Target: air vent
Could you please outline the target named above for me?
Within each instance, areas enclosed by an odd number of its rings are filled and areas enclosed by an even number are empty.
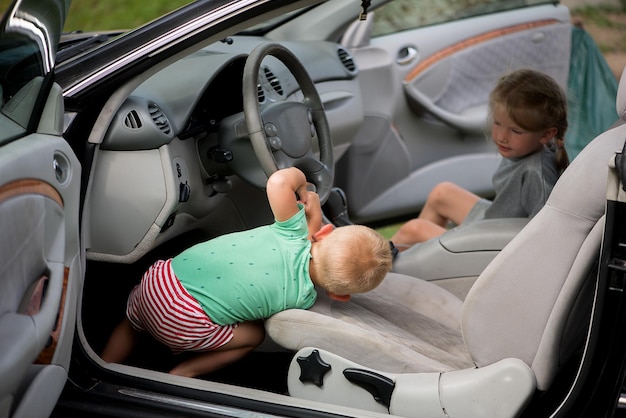
[[[346,50],[342,48],[338,48],[338,56],[340,60],[344,66],[348,71],[352,73],[356,71],[357,68],[355,63],[350,53]]]
[[[139,129],[142,127],[142,123],[138,113],[136,110],[131,110],[126,116],[124,120],[124,124],[127,128],[132,129]]]
[[[269,68],[265,67],[263,68],[267,80],[274,91],[278,94],[282,96],[283,94],[283,89],[279,79],[277,78]]]
[[[265,101],[265,93],[261,85],[259,85],[257,86],[257,90],[258,102],[260,103],[264,103]]]
[[[162,131],[164,134],[169,135],[171,132],[171,128],[170,124],[168,120],[160,108],[156,104],[152,103],[148,107],[151,117],[158,129]]]

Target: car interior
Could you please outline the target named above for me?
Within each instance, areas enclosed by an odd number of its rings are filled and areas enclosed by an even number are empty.
[[[410,274],[392,273],[376,291],[354,297],[350,304],[335,303],[321,294],[313,310],[285,310],[266,321],[269,340],[247,359],[205,379],[268,390],[294,397],[407,416],[416,408],[443,417],[442,403],[448,416],[467,416],[469,409],[489,408],[509,417],[517,414],[556,384],[571,377],[581,359],[588,328],[579,325],[589,323],[602,230],[608,161],[623,145],[623,128],[616,128],[597,138],[581,153],[560,179],[544,209],[528,224],[524,221],[503,227],[494,222],[493,228],[507,235],[506,228],[521,230],[501,252],[497,235],[490,236],[484,250],[493,261],[483,261],[487,267],[467,289],[449,289]],[[89,262],[82,306],[81,328],[96,353],[106,340],[108,332],[123,316],[126,295],[152,259],[170,256],[196,240],[205,239],[207,231],[216,235],[266,221],[268,212],[262,212],[263,191],[249,181],[218,175],[230,171],[228,151],[248,153],[247,166],[257,159],[253,149],[236,141],[241,115],[218,126],[232,133],[227,146],[220,141],[229,134],[210,131],[212,120],[203,120],[204,115],[233,114],[245,97],[217,109],[208,98],[216,94],[213,89],[245,79],[245,60],[202,50],[186,60],[217,60],[224,70],[207,86],[188,85],[189,91],[201,90],[206,93],[191,107],[161,108],[155,104],[160,97],[174,94],[162,80],[168,72],[161,73],[139,87],[119,111],[98,152],[91,189]],[[180,359],[147,338],[125,370],[113,365],[115,371],[145,369],[165,372]],[[337,72],[344,80],[336,81],[349,89],[353,75],[346,66],[350,53],[326,43],[307,46],[319,50],[315,57],[328,65],[312,66],[313,71]],[[274,77],[292,85],[278,55],[261,71],[267,78],[254,96],[287,94],[291,91],[278,89]],[[200,235],[193,211],[206,212],[208,207],[212,218],[224,219],[225,223],[208,222]],[[198,208],[181,205],[199,190],[210,196]],[[452,233],[439,241],[453,252],[465,242]],[[138,130],[132,120],[145,120],[149,116],[160,130]],[[168,237],[168,225],[189,225],[189,233]],[[190,111],[188,131],[173,138],[173,128],[181,125]],[[196,71],[182,61],[171,66],[172,71]],[[346,120],[342,129],[357,129],[360,120]],[[198,181],[197,173],[215,173],[203,184]],[[152,179],[168,174],[158,188]],[[110,194],[103,191],[112,185],[123,185]],[[253,367],[260,372],[253,377],[245,371]],[[130,212],[127,207],[128,201],[139,202]],[[137,229],[155,231],[142,237]],[[154,219],[152,225],[140,225],[144,219]],[[135,115],[142,109],[147,112],[144,119]],[[352,97],[338,98],[338,106]],[[331,374],[326,369],[344,371]],[[624,81],[619,96],[624,96]],[[198,149],[187,145],[196,142]]]
[[[416,213],[434,181],[455,180],[487,198],[491,192],[491,175],[500,161],[477,122],[486,118],[485,96],[500,72],[525,62],[562,78],[568,59],[550,51],[567,49],[571,27],[567,8],[546,4],[502,13],[511,30],[484,39],[477,36],[489,21],[486,16],[464,19],[459,31],[436,25],[424,27],[421,40],[459,33],[482,43],[470,51],[456,45],[426,67],[407,66],[393,74],[397,57],[385,50],[404,50],[405,38],[395,35],[369,41],[372,28],[352,24],[359,7],[355,5],[331,16],[327,25],[303,18],[262,34],[240,33],[178,55],[127,82],[110,96],[87,139],[82,138],[95,153],[83,169],[62,137],[63,124],[71,124],[72,112],[48,112],[63,107],[62,89],[55,84],[43,111],[40,136],[10,143],[12,154],[0,154],[0,174],[19,179],[0,189],[1,230],[33,238],[24,245],[19,239],[3,241],[1,280],[12,290],[1,294],[3,336],[28,339],[29,352],[11,351],[0,341],[2,371],[19,376],[0,385],[0,416],[8,416],[14,394],[24,375],[44,375],[27,360],[48,343],[49,330],[76,317],[75,349],[90,359],[99,374],[127,386],[171,385],[179,395],[186,389],[208,393],[233,394],[270,403],[364,416],[379,415],[450,417],[481,416],[486,409],[497,416],[534,416],[549,408],[569,390],[585,356],[592,316],[607,190],[613,175],[611,161],[624,145],[624,125],[615,126],[591,142],[562,175],[543,210],[530,221],[519,219],[493,220],[455,227],[440,237],[406,250],[395,259],[394,270],[377,289],[340,304],[321,293],[311,310],[286,310],[266,320],[266,341],[243,360],[196,380],[167,375],[168,370],[191,354],[173,354],[146,334],[125,364],[106,364],[99,356],[112,330],[124,316],[128,294],[154,260],[171,257],[199,241],[272,222],[263,184],[276,168],[298,166],[316,187],[323,202],[332,202],[341,187],[351,221],[370,224]],[[3,100],[2,125],[20,132],[29,116],[9,114],[43,79],[37,78]],[[506,40],[520,47],[522,60],[485,70],[485,59]],[[42,172],[54,161],[49,184],[59,184],[56,191],[22,181],[35,167]],[[290,38],[316,23],[330,37],[343,32],[342,42]],[[18,314],[29,309],[24,302],[36,300],[45,281],[49,297],[27,323]],[[63,303],[61,289],[69,274],[68,299],[78,299],[78,306],[65,310],[63,319],[53,315]],[[480,90],[455,101],[451,80],[462,80]],[[626,78],[623,74],[617,101],[618,115],[626,121]],[[56,383],[64,382],[68,375],[61,366],[44,368]],[[413,130],[425,135],[421,147],[405,135]],[[58,341],[73,341],[73,328],[65,326]],[[22,165],[14,156],[34,153],[31,165]],[[69,363],[69,349],[56,352],[59,364]],[[27,210],[38,223],[15,222]],[[15,276],[29,276],[29,282],[8,283]],[[86,385],[98,386],[97,379],[83,375]],[[20,412],[28,416],[28,395]],[[51,382],[42,378],[38,394]],[[421,54],[435,52],[418,45]],[[420,192],[409,193],[419,183]]]
[[[589,329],[604,222],[608,163],[623,146],[624,126],[603,133],[584,149],[559,180],[544,209],[532,221],[513,225],[522,230],[492,260],[467,290],[451,289],[411,275],[392,272],[375,291],[354,296],[350,304],[335,302],[320,294],[312,310],[286,310],[265,321],[269,339],[245,360],[203,379],[261,389],[298,398],[406,416],[418,410],[426,416],[470,416],[484,409],[498,411],[497,416],[513,416],[538,410],[555,387],[566,388],[580,365]],[[152,259],[172,255],[196,240],[207,238],[193,231],[168,240],[168,244],[143,254],[141,240],[136,247],[128,246],[136,219],[127,213],[118,213],[95,196],[91,202],[96,224],[102,222],[99,232],[92,240],[80,322],[86,339],[95,351],[105,343],[108,332],[123,316],[126,295]],[[153,166],[160,175],[165,160],[177,181],[166,180],[162,188],[174,191],[173,205],[180,202],[187,184],[193,194],[201,186],[195,183],[193,172],[204,169],[202,158],[191,167],[183,164],[185,154],[184,139],[175,138],[167,149],[128,151],[129,144],[106,138],[102,145],[95,170],[94,190],[102,190],[98,183],[102,172],[109,182],[118,175],[128,196],[105,196],[127,202],[132,195],[138,203],[136,211],[152,211],[160,234],[147,239],[166,240],[168,228],[158,227],[158,219],[167,220],[158,210],[176,213],[175,224],[193,215],[167,209],[168,202],[149,198],[171,194],[131,183],[156,176],[148,168]],[[165,372],[180,359],[148,338],[127,365],[104,365],[113,371],[164,379],[168,375],[144,373],[145,369]],[[238,180],[221,178],[208,187],[232,187],[231,192],[216,196],[224,201],[213,212],[253,210],[259,223],[266,207],[241,203],[255,197],[262,202],[263,191]],[[622,76],[617,106],[619,115],[625,116],[626,82]],[[229,215],[230,224],[219,227],[235,229],[251,226]],[[440,241],[448,248],[464,244],[444,236]],[[332,45],[321,45],[320,55],[338,53]],[[132,117],[133,109],[122,109],[123,123]],[[142,173],[135,172],[138,155],[142,163]],[[131,254],[111,254],[125,247]],[[345,72],[348,85],[351,75],[339,66],[334,69]],[[244,62],[237,62],[240,77]]]
[[[524,221],[486,223],[484,227],[499,234],[483,234],[461,227],[400,257],[396,269],[376,291],[355,297],[349,305],[332,302],[320,294],[315,308],[307,311],[285,311],[267,320],[268,341],[245,360],[205,379],[258,388],[295,397],[402,415],[417,409],[433,416],[443,416],[441,403],[450,416],[459,416],[470,407],[497,409],[504,415],[515,415],[579,363],[587,328],[577,324],[589,322],[594,273],[602,232],[607,160],[621,147],[622,137],[608,135],[599,139],[578,157],[556,187],[545,209],[528,224]],[[319,150],[327,165],[347,155],[350,144],[341,141],[354,136],[363,125],[362,113],[346,110],[362,102],[351,51],[330,42],[283,43],[268,49],[261,39],[235,36],[229,41],[208,46],[167,67],[139,85],[116,112],[96,153],[87,200],[88,262],[80,327],[96,356],[115,324],[122,318],[127,294],[153,259],[171,256],[196,241],[269,222],[271,218],[262,187],[266,174],[281,165],[303,166],[326,198],[328,173],[321,172],[312,155]],[[180,359],[147,338],[128,364],[135,368],[165,372]],[[264,131],[274,151],[280,151],[275,163],[241,133],[250,119],[258,121],[259,111],[266,124],[247,131]],[[315,359],[333,370],[354,370],[354,375],[324,373],[307,381],[307,364]],[[315,132],[291,144],[286,138],[299,137],[302,125],[293,127],[280,118],[287,112]],[[303,113],[300,106],[285,107],[285,98],[312,103],[314,115]],[[327,125],[332,126],[333,147],[323,155]],[[300,59],[307,71],[292,68],[292,54]],[[175,75],[190,81],[184,85],[165,82]],[[211,79],[200,76],[206,67],[218,69]],[[325,114],[315,116],[315,107],[324,102]],[[224,85],[243,94],[223,94]],[[316,88],[308,90],[309,78],[316,81]],[[579,188],[590,191],[584,195],[573,192]],[[280,133],[267,126],[270,119]],[[269,371],[249,373],[265,366]],[[217,103],[212,97],[228,97]]]

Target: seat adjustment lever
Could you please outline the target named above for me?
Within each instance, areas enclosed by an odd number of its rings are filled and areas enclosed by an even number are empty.
[[[343,373],[346,379],[368,391],[376,401],[389,408],[393,391],[395,388],[395,384],[393,380],[387,377],[368,370],[353,368],[348,368],[343,371]]]

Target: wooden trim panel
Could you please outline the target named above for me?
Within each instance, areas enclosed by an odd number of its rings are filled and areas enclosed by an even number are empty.
[[[24,179],[18,180],[6,184],[0,187],[0,202],[13,197],[24,194],[39,194],[45,196],[54,200],[60,207],[64,206],[62,197],[51,185],[43,181],[34,179]]]

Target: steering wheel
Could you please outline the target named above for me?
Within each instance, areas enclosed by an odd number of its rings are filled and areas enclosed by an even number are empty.
[[[258,46],[250,53],[245,65],[243,75],[243,105],[246,124],[250,141],[256,157],[260,163],[263,170],[268,177],[279,168],[296,167],[303,171],[308,181],[314,184],[322,204],[326,201],[333,185],[334,175],[333,146],[328,123],[321,99],[310,77],[302,64],[287,48],[275,43],[267,43]],[[282,101],[271,103],[260,108],[258,101],[259,72],[262,60],[269,55],[275,57],[287,67],[298,83],[304,98],[302,102]],[[319,148],[319,159],[312,150],[312,141],[316,136]],[[257,186],[264,188],[265,184]]]

